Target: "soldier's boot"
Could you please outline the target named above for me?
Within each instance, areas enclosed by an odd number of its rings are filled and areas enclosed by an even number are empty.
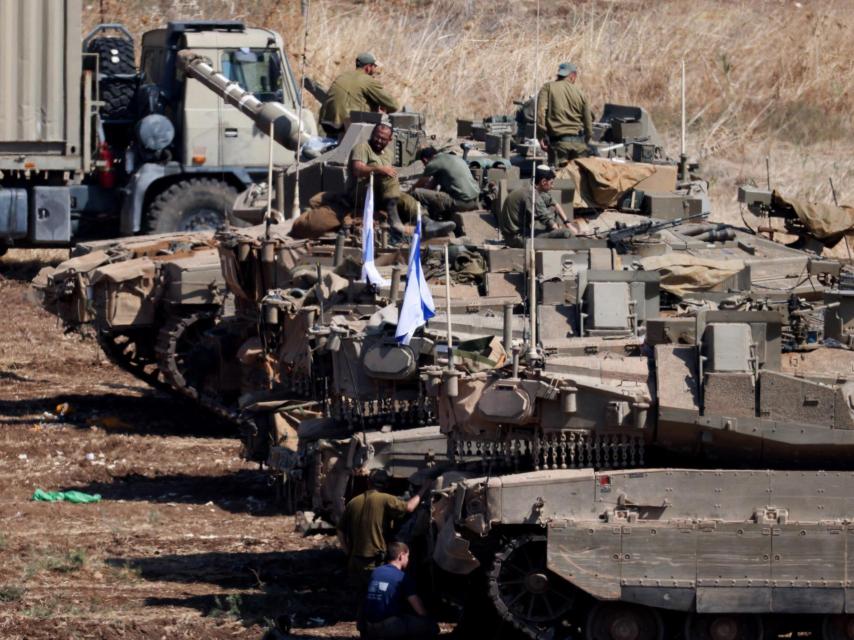
[[[386,210],[388,215],[388,219],[390,227],[390,239],[393,244],[396,244],[402,241],[406,236],[406,230],[399,216],[398,209],[398,198],[391,198],[386,201]]]
[[[423,231],[425,239],[448,236],[454,231],[456,224],[454,221],[449,221],[437,222],[428,217],[424,216],[422,220],[423,224]]]

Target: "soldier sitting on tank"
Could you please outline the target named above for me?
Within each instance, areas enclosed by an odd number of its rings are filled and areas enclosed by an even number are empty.
[[[592,119],[586,98],[576,85],[577,69],[573,63],[564,62],[559,65],[556,80],[545,84],[540,90],[537,100],[537,136],[543,149],[547,151],[549,164],[558,168],[565,166],[572,160],[586,154],[592,131]]]
[[[426,482],[420,493],[405,501],[386,492],[390,479],[389,474],[381,469],[375,469],[370,475],[368,481],[368,490],[349,501],[339,526],[341,542],[348,555],[348,572],[353,585],[362,589],[366,588],[370,574],[381,562],[386,551],[385,533],[389,530],[391,522],[415,511],[424,496],[432,487]]]
[[[420,149],[419,158],[424,165],[423,176],[416,182],[411,193],[416,200],[426,207],[431,217],[437,220],[448,220],[452,213],[459,211],[471,211],[481,208],[479,188],[465,159],[450,153],[439,153],[433,146]]]
[[[364,600],[359,627],[363,638],[371,640],[389,640],[398,639],[415,640],[436,638],[439,633],[439,626],[428,614],[423,602],[416,592],[415,581],[405,573],[409,562],[409,548],[404,542],[393,542],[388,547],[385,558],[386,563],[372,571]]]
[[[347,122],[351,111],[382,111],[388,113],[399,111],[399,105],[374,76],[379,65],[373,53],[360,53],[356,58],[356,68],[341,74],[333,82],[328,91],[326,99],[320,109],[319,118],[320,123],[327,135],[336,136],[341,134]]]
[[[572,237],[573,233],[569,228],[569,220],[559,203],[555,202],[550,193],[554,184],[555,174],[551,168],[545,165],[538,165],[535,171],[535,181],[536,199],[534,232],[537,237],[561,238]],[[499,213],[499,226],[502,236],[507,244],[512,247],[523,247],[525,241],[530,235],[532,188],[526,184],[512,191],[507,197]],[[561,224],[564,228],[559,228]]]
[[[309,202],[309,209],[301,214],[294,222],[291,232],[292,237],[300,239],[316,238],[326,233],[337,231],[343,224],[351,224],[352,218],[347,214],[352,211],[354,217],[361,216],[371,175],[373,175],[375,207],[386,211],[390,225],[392,242],[400,242],[407,234],[400,216],[402,212],[407,221],[414,222],[417,213],[418,203],[411,195],[402,192],[396,169],[392,166],[393,150],[389,145],[393,132],[392,127],[384,122],[375,126],[368,141],[355,145],[351,151],[347,194],[323,192],[314,195]],[[453,222],[437,223],[423,215],[422,226],[425,238],[449,235],[456,226]]]
[[[350,156],[349,189],[356,212],[360,212],[364,204],[370,176],[374,175],[374,200],[376,207],[387,212],[393,242],[400,242],[407,234],[400,216],[401,210],[409,221],[414,223],[417,212],[417,203],[411,195],[402,192],[396,169],[392,166],[393,152],[389,144],[392,138],[393,131],[390,125],[382,123],[375,126],[368,142],[357,144],[352,150]],[[454,222],[435,222],[428,217],[423,217],[422,226],[425,238],[450,235],[455,226]]]

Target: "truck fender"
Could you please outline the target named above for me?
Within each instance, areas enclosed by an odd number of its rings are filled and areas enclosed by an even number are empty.
[[[126,195],[123,199],[120,217],[120,235],[132,235],[140,231],[144,204],[146,194],[151,185],[158,180],[167,176],[179,174],[183,172],[181,165],[175,161],[164,164],[156,163],[143,163],[130,179],[124,190]]]

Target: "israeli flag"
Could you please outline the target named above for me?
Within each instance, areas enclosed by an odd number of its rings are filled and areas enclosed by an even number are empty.
[[[363,221],[362,237],[363,253],[362,251],[363,265],[360,279],[378,287],[390,285],[390,281],[381,277],[374,262],[374,225],[373,221],[374,205],[373,174],[370,175],[368,190],[365,200],[363,212]]]
[[[431,318],[435,316],[435,307],[431,292],[424,276],[420,260],[421,220],[420,207],[419,205],[416,229],[410,247],[405,293],[399,314],[395,337],[399,344],[408,345],[416,330],[427,322]]]

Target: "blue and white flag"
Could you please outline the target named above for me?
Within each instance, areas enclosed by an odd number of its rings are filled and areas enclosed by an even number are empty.
[[[360,279],[378,287],[391,285],[389,281],[381,277],[374,262],[374,225],[373,221],[374,205],[373,174],[371,174],[369,181],[367,194],[365,199],[362,223],[363,223],[362,236],[363,253],[362,251],[363,265]]]
[[[427,320],[435,316],[435,307],[431,292],[424,276],[420,260],[421,218],[419,206],[416,229],[411,242],[405,291],[401,308],[399,313],[395,337],[399,344],[408,345],[416,330],[425,324]]]

